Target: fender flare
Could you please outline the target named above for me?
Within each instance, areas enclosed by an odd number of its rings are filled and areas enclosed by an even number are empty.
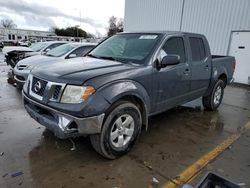
[[[228,77],[228,73],[225,67],[220,67],[218,70],[216,66],[215,66],[212,71],[211,78],[211,80],[208,88],[205,94],[204,95],[205,97],[209,95],[213,89],[213,88],[215,84],[218,80],[221,75],[226,75],[227,79]]]
[[[106,84],[100,88],[98,89],[100,94],[104,97],[107,102],[111,105],[117,101],[123,98],[130,97],[134,97],[140,100],[143,108],[143,115],[142,113],[143,119],[143,124],[146,128],[147,130],[148,122],[148,115],[150,111],[150,99],[148,94],[145,88],[139,83],[132,80],[120,80]]]

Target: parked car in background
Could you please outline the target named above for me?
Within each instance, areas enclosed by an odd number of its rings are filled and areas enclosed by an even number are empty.
[[[36,55],[43,54],[54,48],[64,44],[67,42],[63,41],[52,41],[50,42],[40,42],[32,44],[30,47],[21,46],[5,47],[3,49],[3,53],[5,57],[5,62],[6,60],[7,65],[9,65],[13,68],[14,68],[17,62],[25,58]]]
[[[1,42],[3,46],[3,47],[10,46],[17,46],[17,42],[9,40],[5,40],[1,41]]]
[[[12,47],[4,47],[3,49],[3,53],[5,57],[5,62],[12,67],[10,69],[8,72],[8,80],[7,78],[8,83],[13,84],[15,83],[13,71],[13,69],[18,61],[19,61],[25,58],[41,54],[45,54],[46,53],[50,50],[56,47],[64,44],[68,42],[62,41],[52,41],[48,42],[42,42],[34,43],[29,47],[18,46]]]
[[[226,85],[232,80],[235,64],[235,58],[228,56],[212,56],[207,40],[204,35],[179,32],[142,32],[138,33],[121,33],[107,39],[95,48],[84,58],[77,58],[63,62],[59,62],[41,69],[34,69],[30,74],[23,88],[24,104],[25,108],[32,118],[52,131],[60,139],[86,135],[90,135],[91,144],[97,152],[109,159],[114,159],[128,152],[132,147],[140,134],[142,129],[147,128],[148,117],[165,111],[174,107],[202,97],[204,107],[209,110],[216,110],[221,103]]]
[[[31,43],[29,40],[24,40],[26,39],[18,41],[18,44],[19,46],[28,47],[32,44]]]
[[[26,80],[28,76],[28,75],[33,68],[38,67],[41,65],[45,65],[49,66],[54,62],[59,61],[63,59],[68,59],[78,57],[82,57],[85,55],[97,45],[94,43],[66,43],[68,44],[61,45],[47,52],[46,54],[42,55],[38,55],[27,58],[24,59],[18,62],[14,69],[14,77],[15,81],[17,84],[18,88],[22,88],[22,87]]]

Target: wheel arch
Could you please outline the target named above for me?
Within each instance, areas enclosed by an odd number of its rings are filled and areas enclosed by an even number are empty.
[[[150,100],[147,92],[145,88],[140,84],[136,82],[133,81],[129,81],[125,80],[127,81],[122,81],[113,83],[107,86],[100,91],[106,100],[110,103],[110,107],[117,102],[121,100],[125,100],[134,104],[138,107],[140,111],[142,116],[142,120],[143,128],[147,129],[148,125],[148,113],[150,110]]]
[[[219,75],[218,80],[222,80],[224,82],[224,86],[225,88],[228,82],[228,79],[226,74],[224,73],[223,73]]]
[[[211,78],[209,86],[207,90],[204,95],[204,96],[208,96],[211,92],[212,91],[214,86],[218,80],[222,80],[224,83],[224,89],[228,83],[228,79],[227,72],[224,68],[222,68],[219,70],[215,69],[215,71],[213,71],[213,74]]]
[[[125,95],[120,98],[116,101],[114,102],[117,102],[121,100],[124,100],[132,103],[136,105],[139,109],[141,113],[142,119],[142,123],[143,127],[141,128],[145,128],[147,131],[148,125],[148,113],[147,108],[145,104],[141,98],[135,95],[129,94],[131,95]]]

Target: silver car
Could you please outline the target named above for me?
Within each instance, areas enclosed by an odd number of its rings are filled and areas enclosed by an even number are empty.
[[[32,44],[30,47],[18,46],[8,46],[3,48],[3,53],[5,57],[5,62],[6,60],[7,65],[9,65],[13,68],[14,68],[17,62],[25,58],[30,57],[35,55],[44,54],[48,52],[50,50],[59,46],[68,43],[64,41],[51,41],[49,42],[40,42]]]
[[[38,52],[36,53],[33,54],[35,55],[40,54],[44,54],[53,49],[59,46],[68,43],[65,41],[48,41],[46,42],[40,42],[32,44],[29,48],[34,52]]]
[[[84,56],[85,55],[92,49],[97,45],[93,43],[68,43],[55,48],[47,52],[46,54],[42,55],[38,55],[27,58],[24,59],[18,62],[14,69],[14,78],[18,88],[22,88],[23,85],[28,77],[28,76],[30,72],[33,68],[38,67],[42,65],[48,65],[54,62],[55,62],[59,61],[63,59],[67,59]]]

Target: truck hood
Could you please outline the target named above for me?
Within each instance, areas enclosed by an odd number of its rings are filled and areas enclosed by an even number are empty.
[[[134,68],[134,66],[129,64],[125,64],[120,62],[100,59],[85,57],[80,57],[82,58],[77,58],[59,61],[60,62],[53,63],[53,66],[39,66],[39,68],[35,68],[32,72],[33,75],[39,77],[39,78],[55,82],[73,84],[77,85],[81,85],[86,81],[95,77],[101,76],[107,74],[117,73],[123,71],[130,70]]]
[[[30,68],[28,69],[31,69],[37,66],[38,66],[49,63],[53,61],[53,62],[59,59],[55,57],[53,57],[42,55],[34,55],[36,56],[32,56],[19,61],[17,64],[17,66],[28,67]]]
[[[12,46],[10,47],[4,47],[2,53],[3,51],[4,56],[5,55],[10,52],[14,51],[23,52],[33,52],[33,50],[31,48],[19,46],[18,47],[14,46],[15,47]]]

